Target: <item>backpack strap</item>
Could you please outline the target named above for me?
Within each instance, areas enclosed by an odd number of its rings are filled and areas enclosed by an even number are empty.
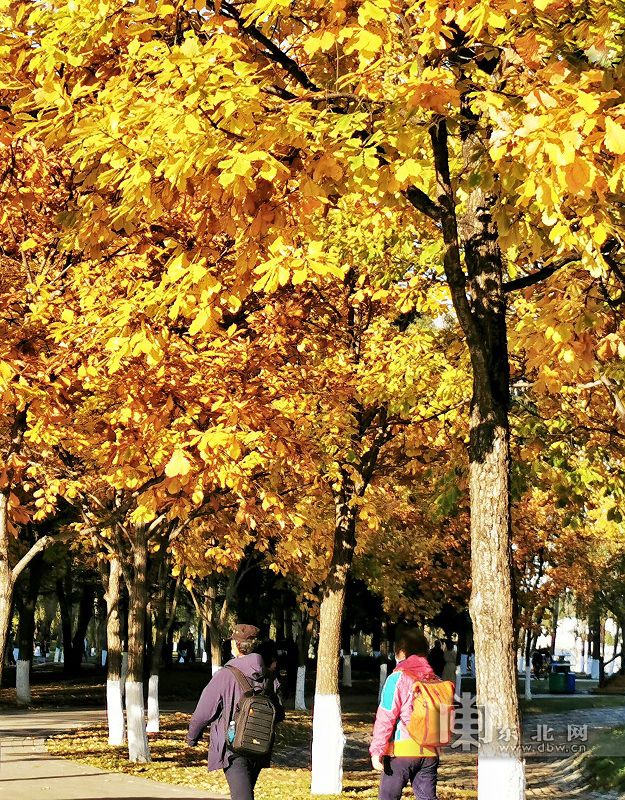
[[[249,694],[253,695],[254,691],[251,685],[246,677],[243,672],[239,669],[233,666],[226,664],[224,668],[229,670],[234,676],[239,686],[242,690],[243,694]]]

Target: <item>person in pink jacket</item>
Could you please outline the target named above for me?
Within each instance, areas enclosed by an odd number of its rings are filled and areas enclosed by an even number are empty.
[[[373,768],[381,773],[378,800],[400,800],[403,789],[409,782],[417,800],[436,800],[436,790],[439,755],[437,749],[420,746],[408,733],[407,728],[413,709],[412,687],[415,679],[436,680],[436,675],[427,660],[428,642],[424,635],[415,628],[398,629],[395,642],[395,652],[397,660],[397,667],[385,682],[377,711],[369,750]]]

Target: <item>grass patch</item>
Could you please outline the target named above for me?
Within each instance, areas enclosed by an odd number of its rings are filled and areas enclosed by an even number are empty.
[[[608,708],[625,706],[625,696],[607,695],[580,695],[555,696],[547,698],[538,698],[530,700],[520,700],[520,706],[522,713],[527,714],[556,713],[579,709]]]
[[[584,761],[584,767],[593,788],[607,790],[612,789],[625,790],[625,726],[607,731],[601,735]]]
[[[127,762],[127,747],[110,747],[107,742],[107,730],[104,724],[52,737],[46,741],[48,750],[54,755],[113,772],[120,772],[185,787],[209,791],[229,796],[227,784],[221,770],[209,773],[206,769],[206,745],[203,741],[197,748],[189,748],[186,743],[190,714],[175,713],[161,716],[161,732],[150,736],[151,764],[132,764]],[[310,800],[310,772],[307,766],[296,767],[273,767],[262,770],[255,793],[257,800]],[[306,749],[310,743],[311,727],[310,713],[288,711],[286,720],[277,727],[275,753],[290,747]],[[370,769],[344,772],[342,795],[327,795],[325,800],[374,800],[378,793],[379,775]],[[344,714],[345,731],[353,733],[371,729],[371,716],[355,712]],[[439,800],[468,800],[477,796],[475,792],[441,785],[438,792]],[[407,789],[404,797],[413,797],[412,792]]]

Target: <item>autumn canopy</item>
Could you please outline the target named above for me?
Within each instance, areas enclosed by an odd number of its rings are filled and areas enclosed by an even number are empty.
[[[15,580],[35,555],[59,537],[73,538],[107,575],[118,565],[131,598],[129,683],[139,688],[130,747],[133,760],[148,758],[141,694],[148,562],[195,592],[225,575],[235,575],[252,552],[275,574],[288,576],[301,607],[320,606],[315,725],[325,725],[337,760],[323,768],[324,744],[313,738],[313,793],[341,791],[341,753],[338,657],[346,584],[353,568],[383,597],[390,614],[425,620],[443,595],[471,596],[479,700],[494,709],[493,724],[519,732],[516,673],[518,599],[526,627],[537,624],[536,568],[553,570],[554,592],[598,590],[601,567],[579,529],[607,539],[600,564],[612,563],[624,547],[620,513],[623,361],[625,121],[624,13],[618,0],[420,0],[206,2],[202,0],[54,0],[44,3],[0,0],[0,390],[2,397],[0,623],[5,636]],[[523,797],[522,753],[494,741],[480,755],[480,800]],[[199,608],[215,638],[226,617]],[[572,571],[567,552],[579,546],[586,567]],[[405,589],[417,573],[423,592],[416,599]],[[471,576],[464,568],[471,539]]]

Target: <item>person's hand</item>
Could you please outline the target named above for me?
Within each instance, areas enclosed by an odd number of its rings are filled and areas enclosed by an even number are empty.
[[[381,772],[384,770],[384,766],[380,756],[376,755],[372,755],[371,760],[372,766],[375,771]]]

